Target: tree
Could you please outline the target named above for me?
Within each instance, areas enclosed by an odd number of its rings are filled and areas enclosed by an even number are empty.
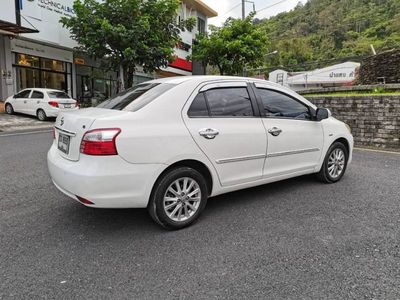
[[[253,23],[254,14],[252,14],[243,20],[230,18],[226,20],[222,27],[210,26],[211,34],[201,34],[196,37],[197,41],[193,44],[193,51],[191,59],[199,61],[205,66],[210,65],[218,68],[221,75],[232,75],[241,74],[245,67],[255,68],[262,64],[263,60],[263,54],[266,52],[267,42],[265,35]]]
[[[180,0],[105,0],[101,1],[93,0],[75,0],[73,7],[76,15],[70,18],[66,17],[61,18],[62,25],[70,30],[71,36],[79,45],[78,49],[95,58],[107,58],[113,68],[119,69],[119,74],[121,86],[121,90],[132,85],[133,81],[133,75],[137,66],[141,66],[145,72],[152,72],[162,67],[166,67],[168,63],[174,60],[174,48],[180,40],[179,34],[181,30],[190,29],[195,26],[195,19],[191,18],[178,24],[175,19],[179,6]]]

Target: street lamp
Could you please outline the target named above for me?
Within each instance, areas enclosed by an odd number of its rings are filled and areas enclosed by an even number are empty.
[[[250,71],[255,70],[260,72],[263,68],[264,67],[260,67],[255,69],[247,69],[246,66],[243,69],[243,76],[245,77],[247,73],[247,71]],[[280,51],[276,50],[275,51],[268,53],[264,55],[264,58],[270,56],[278,54],[279,52]]]

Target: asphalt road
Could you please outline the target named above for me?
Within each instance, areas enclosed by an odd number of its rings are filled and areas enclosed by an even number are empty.
[[[324,185],[307,176],[229,194],[211,199],[200,220],[192,227],[176,232],[165,231],[152,222],[146,211],[141,209],[121,210],[97,210],[84,207],[58,192],[48,176],[45,158],[52,138],[50,133],[0,137],[0,299],[33,299],[38,298],[61,299],[209,299],[214,298],[247,299],[400,299],[400,155],[355,151],[353,163],[340,183],[333,185]]]

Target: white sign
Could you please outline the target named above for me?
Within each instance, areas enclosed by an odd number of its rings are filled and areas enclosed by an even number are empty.
[[[1,20],[12,23],[16,23],[15,1],[16,0],[0,0],[1,3],[0,8],[0,20]]]
[[[34,43],[23,40],[13,39],[11,42],[11,49],[13,52],[26,54],[36,56],[57,60],[63,61],[71,63],[73,62],[73,52],[60,49]]]
[[[21,14],[22,16],[21,22],[24,27],[33,28],[39,30],[39,33],[25,34],[23,36],[30,39],[39,40],[69,48],[77,47],[77,43],[71,39],[68,29],[64,28],[60,22],[60,17],[70,17],[75,15],[73,8],[73,0],[21,0],[22,4]]]

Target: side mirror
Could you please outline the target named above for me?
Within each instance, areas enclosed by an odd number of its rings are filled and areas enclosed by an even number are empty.
[[[319,121],[329,118],[332,115],[329,109],[323,108],[318,108],[316,112],[316,120]]]

